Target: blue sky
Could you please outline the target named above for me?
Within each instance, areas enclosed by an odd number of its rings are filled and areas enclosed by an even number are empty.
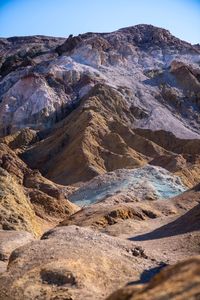
[[[90,31],[99,32],[106,32],[113,31],[120,28],[140,24],[150,24],[168,29],[175,35],[180,38],[192,43],[200,43],[200,0],[0,0],[0,36],[4,37],[20,35],[29,35],[38,34],[56,36],[67,36],[70,34],[77,34]]]

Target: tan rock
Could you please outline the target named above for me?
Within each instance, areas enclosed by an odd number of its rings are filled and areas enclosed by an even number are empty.
[[[0,225],[2,229],[7,230],[23,230],[28,231],[34,234],[40,234],[41,231],[39,226],[36,221],[36,216],[31,203],[29,199],[25,196],[23,188],[8,172],[1,168],[0,169],[0,188],[1,192],[0,199],[1,199],[0,204]]]
[[[4,230],[0,230],[0,260],[3,261],[8,260],[9,257],[12,251],[19,247],[24,245],[30,242],[34,241],[34,237],[30,233],[23,231]]]
[[[0,203],[1,208],[0,219],[0,226],[4,229],[25,230],[38,235],[46,229],[59,223],[62,219],[78,210],[77,206],[71,203],[65,198],[64,194],[68,191],[68,187],[58,186],[42,176],[39,171],[36,170],[32,171],[6,144],[0,143],[0,167],[1,172],[0,174],[2,199]]]
[[[0,278],[0,298],[5,300],[12,299],[28,300],[39,299],[104,299],[112,291],[118,287],[123,285],[132,278],[136,280],[144,266],[149,267],[152,262],[145,258],[133,256],[130,250],[134,246],[131,242],[111,237],[88,229],[75,226],[69,226],[54,229],[44,234],[42,240],[26,245],[15,250],[12,254],[9,260],[8,271],[3,274]]]
[[[3,261],[0,261],[0,273],[2,273],[6,271],[7,269],[7,263]]]
[[[112,294],[107,300],[148,300],[171,299],[175,300],[188,299],[195,300],[199,299],[200,291],[200,278],[199,274],[200,270],[200,257],[199,256],[177,263],[176,265],[164,268],[161,272],[152,279],[149,284],[137,287],[138,286],[132,286],[126,287]]]
[[[20,150],[20,148],[26,147],[30,145],[38,140],[37,133],[37,132],[28,128],[25,128],[20,131],[18,131],[15,133],[11,135],[9,135],[3,138],[1,138],[1,141],[6,144],[12,149],[16,149]]]
[[[74,214],[73,214],[60,223],[59,226],[73,225],[84,226],[89,226],[101,229],[114,224],[122,222],[124,220],[130,219],[139,221],[148,219],[149,218],[155,218],[161,215],[160,214],[159,210],[151,206],[147,203],[139,204],[137,203],[109,204],[109,198],[106,204],[102,204],[98,203],[81,209],[81,210]]]

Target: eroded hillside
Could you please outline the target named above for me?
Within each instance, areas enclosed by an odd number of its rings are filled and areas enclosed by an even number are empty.
[[[2,38],[0,42],[0,271],[0,300],[26,300],[31,299],[78,300],[87,299],[98,300],[177,299],[200,299],[199,263],[200,245],[199,225],[200,181],[200,53],[198,45],[194,46],[171,35],[169,31],[149,25],[138,25],[108,33],[87,33],[65,39],[41,36]]]

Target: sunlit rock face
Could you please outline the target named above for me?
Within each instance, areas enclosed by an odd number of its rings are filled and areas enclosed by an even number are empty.
[[[148,25],[140,25],[126,28],[110,33],[88,33],[74,37],[70,36],[67,40],[61,38],[39,37],[0,39],[0,52],[2,56],[0,66],[0,134],[5,135],[24,127],[39,129],[48,128],[66,116],[97,83],[106,84],[119,91],[129,106],[135,113],[135,119],[132,125],[135,128],[142,128],[154,130],[163,130],[172,132],[179,138],[199,138],[200,121],[199,108],[200,87],[199,82],[199,70],[200,53],[198,48],[191,45],[174,37],[166,30]]]
[[[182,183],[179,177],[173,175],[165,169],[158,167],[146,165],[145,167],[128,170],[123,169],[101,175],[96,177],[87,183],[69,196],[70,200],[82,206],[98,202],[104,200],[109,197],[121,194],[127,194],[131,195],[131,199],[142,200],[147,200],[166,199],[177,195],[185,191],[186,187]]]

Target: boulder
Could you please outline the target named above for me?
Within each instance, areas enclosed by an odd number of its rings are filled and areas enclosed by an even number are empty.
[[[32,243],[16,249],[10,256],[8,267],[8,271],[0,276],[0,299],[19,299],[23,300],[34,299],[94,299],[98,300],[103,299],[118,287],[123,285],[132,279],[138,279],[139,274],[143,268],[148,268],[152,264],[151,260],[146,259],[140,256],[133,256],[131,249],[135,246],[129,241],[123,240],[105,235],[86,228],[82,228],[75,226],[69,226],[67,227],[60,227],[45,233],[41,240]]]

